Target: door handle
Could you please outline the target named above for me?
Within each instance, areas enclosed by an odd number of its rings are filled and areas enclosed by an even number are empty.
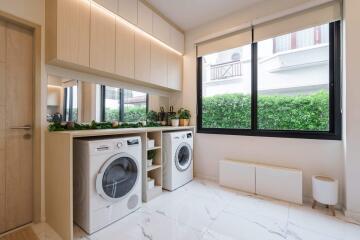
[[[29,125],[26,125],[22,126],[14,126],[9,128],[15,130],[21,129],[19,130],[30,130],[33,128]]]

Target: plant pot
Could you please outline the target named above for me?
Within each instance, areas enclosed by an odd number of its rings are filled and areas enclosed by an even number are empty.
[[[176,127],[180,126],[179,125],[179,119],[171,119],[171,126]]]
[[[179,124],[180,122],[180,126],[189,126],[189,124],[190,120],[188,119],[180,119]]]
[[[147,162],[147,167],[151,167],[153,164],[153,159],[148,159]]]

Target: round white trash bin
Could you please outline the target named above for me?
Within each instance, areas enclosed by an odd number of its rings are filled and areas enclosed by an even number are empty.
[[[331,209],[333,215],[335,216],[335,212],[334,208],[338,201],[338,180],[323,176],[313,176],[312,178],[313,198],[314,200],[313,204],[313,208],[315,208],[317,202],[325,205]]]

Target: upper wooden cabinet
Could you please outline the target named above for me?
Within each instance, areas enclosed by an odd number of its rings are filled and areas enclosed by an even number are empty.
[[[116,40],[116,20],[115,15],[103,13],[105,12],[97,6],[92,4],[91,7],[91,18],[90,41],[90,67],[94,69],[110,73],[115,73],[115,62],[116,46],[115,48]]]
[[[162,18],[162,17],[155,13],[153,13],[153,34],[156,38],[169,45],[170,43],[170,24]]]
[[[117,18],[116,25],[116,74],[132,79],[136,77],[134,75],[135,73],[135,32],[131,29],[126,26],[120,18]]]
[[[118,12],[117,10],[118,15],[135,25],[139,24],[138,23],[138,1],[136,0],[118,0]]]
[[[164,47],[159,45],[158,43],[152,42],[151,45],[151,77],[150,82],[153,84],[164,87],[167,87],[167,56],[168,52]]]
[[[95,2],[107,9],[117,14],[118,8],[118,0],[92,0]]]
[[[171,52],[168,53],[167,64],[167,87],[173,90],[181,91],[182,87],[182,81],[183,61],[183,57]]]
[[[47,63],[52,62],[65,62],[83,66],[89,67],[89,54],[90,46],[89,48],[90,36],[90,2],[82,0],[46,0],[46,59]]]
[[[138,1],[138,25],[141,29],[150,34],[152,34],[153,26],[153,12],[150,8],[140,1]]]
[[[170,30],[170,41],[169,45],[176,50],[181,53],[184,53],[184,44],[185,40],[184,38],[184,34],[173,27],[171,27]]]
[[[151,40],[143,35],[139,33],[135,33],[135,79],[138,80],[149,83],[151,78],[150,79],[151,69]]]

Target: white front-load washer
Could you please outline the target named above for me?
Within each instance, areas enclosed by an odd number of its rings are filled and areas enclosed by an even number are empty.
[[[163,137],[163,188],[167,190],[172,191],[184,185],[189,182],[193,179],[193,133],[190,131],[179,131],[177,132],[164,132]]]
[[[74,184],[74,203],[73,207],[74,211],[74,222],[89,234],[93,233],[137,210],[141,205],[142,198],[141,193],[142,154],[141,137],[134,137],[103,139],[75,139],[74,144],[74,168],[73,172]]]

